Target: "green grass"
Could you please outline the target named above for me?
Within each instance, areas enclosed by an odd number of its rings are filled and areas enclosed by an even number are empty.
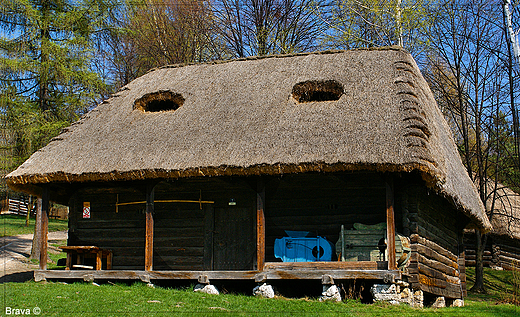
[[[0,215],[0,237],[17,235],[24,234],[30,234],[34,233],[35,222],[35,218],[30,218],[29,226],[25,227],[25,216],[11,215]],[[49,232],[67,230],[68,226],[68,220],[49,219],[49,223],[48,228]]]
[[[151,288],[142,283],[137,283],[130,286],[119,284],[114,285],[106,284],[98,286],[86,283],[67,284],[26,282],[18,284],[14,283],[4,284],[2,293],[3,313],[6,307],[21,309],[32,309],[36,306],[40,308],[44,316],[150,316],[168,316],[174,314],[204,316],[208,315],[261,316],[279,315],[290,316],[335,316],[339,314],[343,316],[388,316],[396,314],[406,316],[518,316],[519,308],[512,305],[496,305],[480,301],[467,301],[464,308],[422,309],[415,309],[405,305],[397,306],[382,304],[367,305],[353,300],[338,303],[322,302],[312,299],[288,299],[284,298],[266,299],[243,295],[229,294],[215,296],[193,292],[191,287],[183,289]]]
[[[486,270],[486,284],[489,290],[489,295],[475,295],[470,293],[465,300],[465,307],[453,307],[437,309],[427,308],[422,309],[412,308],[406,305],[394,306],[383,303],[368,305],[356,300],[348,300],[341,302],[320,302],[315,299],[288,299],[280,296],[273,299],[256,298],[252,296],[238,294],[210,295],[192,292],[193,286],[185,288],[151,288],[142,283],[136,283],[132,285],[120,284],[103,284],[99,286],[82,282],[71,284],[52,282],[37,283],[33,282],[2,284],[3,289],[0,293],[1,312],[6,313],[6,307],[24,309],[40,308],[43,316],[167,316],[174,314],[184,316],[214,316],[218,315],[233,316],[352,316],[461,316],[520,316],[520,307],[509,304],[503,304],[501,294],[513,287],[510,283],[510,278],[514,277],[512,272]],[[474,277],[474,269],[468,269],[468,281]]]
[[[467,300],[468,299],[476,301],[501,302],[520,303],[520,289],[519,291],[520,283],[520,271],[499,271],[488,268],[484,268],[484,283],[487,293],[488,294],[480,294],[468,292]],[[467,289],[470,290],[474,283],[475,279],[475,268],[473,267],[466,268],[467,280]]]

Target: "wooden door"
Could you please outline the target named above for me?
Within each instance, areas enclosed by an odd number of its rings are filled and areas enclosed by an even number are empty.
[[[254,232],[253,210],[250,208],[215,208],[214,213],[213,252],[213,270],[252,270],[253,266],[254,256],[256,251],[255,244],[256,242]]]

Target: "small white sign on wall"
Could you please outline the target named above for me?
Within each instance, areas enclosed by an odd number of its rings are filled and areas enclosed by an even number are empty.
[[[83,205],[83,218],[86,219],[90,219],[90,202],[84,202]]]

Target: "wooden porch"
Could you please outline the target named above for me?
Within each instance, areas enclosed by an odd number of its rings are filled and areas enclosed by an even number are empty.
[[[401,272],[397,270],[391,270],[383,269],[388,263],[380,262],[362,261],[364,262],[320,262],[266,263],[263,271],[150,271],[144,270],[140,271],[132,270],[36,270],[34,274],[35,281],[41,281],[47,279],[82,279],[86,281],[101,280],[140,280],[147,283],[153,280],[195,280],[201,283],[207,283],[212,280],[253,280],[257,282],[263,282],[271,280],[290,279],[322,280],[331,278],[335,280],[360,279],[381,280],[387,282],[391,282],[401,279]]]
[[[354,279],[365,279],[391,282],[401,279],[401,273],[397,268],[395,249],[394,190],[393,179],[389,174],[383,180],[383,194],[386,190],[386,212],[382,210],[386,218],[388,249],[388,261],[322,262],[271,262],[266,260],[265,189],[265,178],[258,177],[252,187],[256,193],[255,224],[254,224],[256,251],[253,256],[253,264],[250,269],[233,270],[216,270],[213,264],[214,258],[212,247],[214,243],[212,234],[206,235],[204,241],[204,267],[189,270],[183,269],[163,270],[154,270],[154,217],[155,203],[160,202],[155,199],[155,182],[146,185],[145,219],[144,270],[138,268],[111,270],[108,266],[106,270],[46,270],[46,261],[42,258],[40,262],[40,270],[35,271],[34,276],[36,281],[48,279],[81,279],[86,280],[105,279],[139,280],[146,281],[162,279],[178,279],[203,281],[215,279],[220,280],[253,280],[257,282],[263,282],[268,280],[291,279],[311,279],[318,280],[330,277],[337,280]],[[42,237],[41,244],[42,254],[46,254],[47,240],[47,219],[49,196],[49,188],[44,186],[43,193]],[[203,207],[204,201],[197,201],[206,214],[204,221],[210,223],[205,226],[211,234],[214,230],[214,216],[211,208]]]

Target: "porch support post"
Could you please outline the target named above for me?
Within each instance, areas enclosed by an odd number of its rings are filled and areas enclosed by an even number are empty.
[[[265,185],[264,180],[260,177],[257,183],[257,221],[256,225],[257,239],[257,270],[262,271],[264,267],[265,261],[265,218],[264,214],[265,202]]]
[[[39,268],[42,270],[47,270],[47,262],[48,232],[48,224],[49,202],[49,191],[48,186],[44,185],[42,192],[42,199],[41,218],[40,216],[41,221],[41,225],[40,242],[39,240],[40,247]]]
[[[153,218],[154,208],[154,190],[155,184],[147,184],[146,191],[146,226],[145,249],[145,271],[153,271],[153,238],[154,222]]]
[[[385,179],[386,191],[386,209],[387,231],[387,238],[388,266],[388,270],[396,270],[397,268],[396,258],[395,241],[395,230],[394,207],[394,185],[392,175],[388,175]]]

